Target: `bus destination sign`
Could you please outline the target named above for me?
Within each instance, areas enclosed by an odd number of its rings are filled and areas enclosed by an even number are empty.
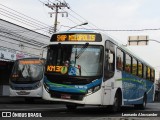
[[[51,39],[51,42],[55,41],[58,42],[70,41],[73,42],[100,42],[101,40],[101,35],[100,34],[90,33],[65,33],[63,34],[54,34]]]
[[[20,62],[19,60],[20,64],[42,64],[44,62],[41,60],[20,60]]]

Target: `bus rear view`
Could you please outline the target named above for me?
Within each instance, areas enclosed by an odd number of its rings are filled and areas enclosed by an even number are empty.
[[[42,94],[42,84],[43,80],[44,62],[44,58],[43,60],[39,60],[39,58],[25,58],[23,59],[17,60],[14,65],[13,68],[10,78],[10,96],[15,97],[24,97],[26,101],[31,102],[29,101],[33,101],[33,97],[36,98],[41,98]]]

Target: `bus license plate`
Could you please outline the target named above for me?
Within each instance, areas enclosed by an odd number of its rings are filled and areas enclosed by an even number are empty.
[[[64,99],[70,99],[72,97],[69,95],[65,94],[61,94],[61,98]]]
[[[27,95],[31,92],[23,91],[18,91],[17,94],[20,95]]]

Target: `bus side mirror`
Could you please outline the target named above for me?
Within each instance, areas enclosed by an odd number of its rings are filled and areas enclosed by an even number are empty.
[[[47,54],[46,50],[48,49],[48,45],[45,46],[41,47],[40,56],[39,58],[41,59],[44,58],[44,55],[46,59],[46,54]]]
[[[43,54],[44,50],[41,50],[40,53],[40,59],[43,58]]]
[[[111,63],[113,63],[113,54],[111,53],[106,52],[105,54],[106,56],[106,62]]]
[[[108,61],[109,63],[113,63],[113,55],[114,54],[110,53],[108,55]]]

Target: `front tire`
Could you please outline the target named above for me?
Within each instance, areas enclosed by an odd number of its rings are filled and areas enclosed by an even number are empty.
[[[111,111],[113,112],[117,112],[121,110],[121,98],[119,94],[117,92],[114,99],[114,102],[112,106],[111,107]]]

